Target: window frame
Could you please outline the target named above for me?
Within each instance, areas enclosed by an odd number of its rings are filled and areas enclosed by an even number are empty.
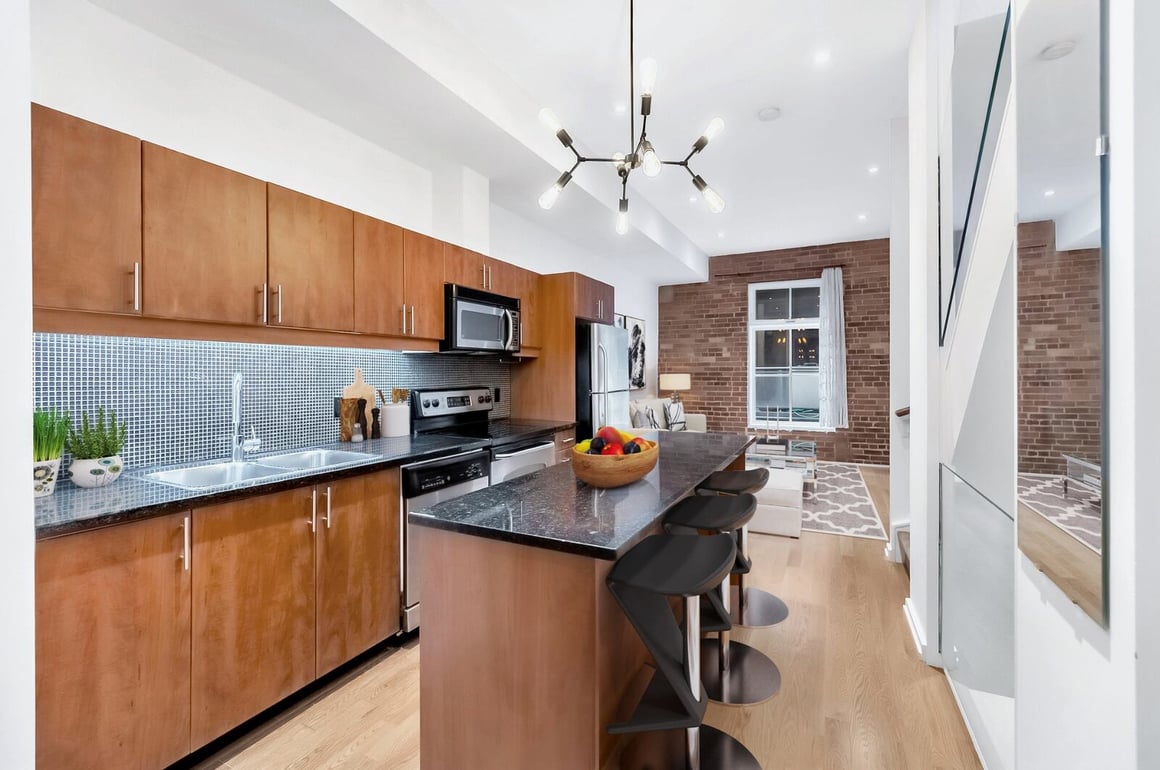
[[[747,331],[747,423],[750,430],[763,430],[767,427],[764,421],[758,421],[756,417],[756,374],[755,369],[756,357],[755,332],[801,329],[820,329],[820,309],[818,317],[807,319],[760,320],[756,318],[756,292],[773,289],[820,288],[821,276],[816,278],[754,283],[748,284]],[[817,422],[808,422],[789,420],[784,420],[777,423],[783,430],[821,432],[834,432],[834,428],[824,428]]]

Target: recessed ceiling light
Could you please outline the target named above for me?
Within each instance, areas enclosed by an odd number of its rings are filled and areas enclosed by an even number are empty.
[[[1076,47],[1076,41],[1072,40],[1064,40],[1049,45],[1040,51],[1038,57],[1042,60],[1050,61],[1060,59],[1066,57],[1074,51]]]
[[[1049,198],[1054,196],[1055,194],[1055,190],[1053,189],[1048,189],[1044,191],[1044,197],[1045,197]]]
[[[725,236],[725,232],[723,231],[718,231],[717,233],[717,237],[723,239]]]
[[[821,49],[814,53],[814,63],[818,66],[824,66],[830,63],[831,59],[831,53],[829,49]]]
[[[626,113],[627,109],[626,105],[623,103],[616,103],[613,108],[616,114],[622,114]]]
[[[867,221],[867,214],[863,213],[859,213],[857,216],[858,221],[863,222]]]
[[[868,167],[868,172],[870,175],[874,175],[878,174],[880,169],[877,165],[872,165]]]
[[[775,106],[769,106],[759,110],[756,115],[760,121],[767,122],[773,121],[778,119],[781,117],[782,113],[781,109]]]

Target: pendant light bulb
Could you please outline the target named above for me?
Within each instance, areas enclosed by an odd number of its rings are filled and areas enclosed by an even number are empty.
[[[650,143],[646,143],[643,150],[642,163],[643,173],[649,177],[656,177],[660,172],[662,168],[662,163],[659,157]]]
[[[725,125],[723,119],[719,117],[714,117],[708,125],[703,134],[704,138],[708,141],[712,141],[723,130]]]
[[[642,96],[651,97],[654,91],[657,75],[657,63],[655,59],[651,58],[646,58],[641,61],[640,68],[640,84]]]
[[[712,213],[721,213],[725,208],[725,200],[713,188],[706,186],[702,194],[709,208]]]
[[[539,114],[539,121],[555,134],[562,130],[562,125],[554,112],[549,108],[544,107]]]
[[[628,199],[622,198],[619,204],[619,211],[617,215],[615,227],[616,231],[619,235],[625,235],[628,231],[629,227],[628,208]]]
[[[552,186],[545,191],[540,197],[538,202],[541,208],[545,210],[550,210],[555,204],[564,188],[572,178],[571,172],[565,171]]]

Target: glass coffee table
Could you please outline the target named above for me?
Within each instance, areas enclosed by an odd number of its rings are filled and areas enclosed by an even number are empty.
[[[1063,458],[1066,465],[1066,471],[1063,481],[1064,498],[1068,497],[1069,485],[1077,485],[1095,494],[1098,500],[1102,493],[1102,472],[1100,466],[1090,461],[1064,454]]]
[[[761,437],[747,450],[746,457],[747,465],[796,470],[802,474],[804,483],[813,484],[816,480],[817,444],[813,441]]]

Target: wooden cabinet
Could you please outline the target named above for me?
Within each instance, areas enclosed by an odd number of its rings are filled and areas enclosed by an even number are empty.
[[[307,487],[194,510],[193,514],[192,701],[192,746],[196,749],[314,680],[315,676],[315,531],[318,523],[313,508],[313,488]]]
[[[406,301],[408,305],[407,335],[440,341],[444,335],[444,295],[446,246],[443,242],[405,229],[403,238],[404,266],[404,288]]]
[[[36,694],[37,766],[43,768],[139,768],[151,770],[168,765],[190,752],[190,638],[191,574],[184,556],[184,528],[190,523],[187,514],[176,514],[38,542],[36,556]]]
[[[40,307],[128,314],[141,313],[141,142],[136,138],[33,103],[31,110],[32,158],[33,302]]]
[[[316,554],[317,605],[316,640],[316,675],[321,676],[398,631],[400,614],[399,513],[399,470],[392,469],[319,485],[316,489],[319,509]]]
[[[446,282],[481,290],[487,290],[487,260],[482,254],[466,248],[452,244],[446,244],[445,251],[445,278]]]
[[[268,279],[270,286],[269,324],[324,330],[349,331],[354,330],[354,289],[353,216],[351,210],[272,184],[268,184]]]
[[[487,290],[507,297],[521,297],[520,293],[523,287],[523,273],[528,272],[516,266],[496,259],[487,258],[484,263],[487,269]]]
[[[255,325],[264,323],[265,288],[267,273],[267,218],[266,184],[262,181],[153,144],[144,143],[142,152],[143,260],[143,309],[147,316]]]
[[[556,460],[557,464],[571,462],[573,449],[576,442],[576,430],[574,427],[558,431],[554,435],[554,439],[556,450]]]
[[[404,230],[398,226],[355,212],[353,222],[354,275],[358,277],[354,285],[355,330],[365,333],[401,336],[404,332],[404,317],[406,309],[404,245]]]
[[[514,268],[517,272],[518,290],[514,296],[520,297],[521,305],[521,346],[525,348],[541,348],[540,324],[539,319],[540,312],[537,289],[539,275],[531,271],[518,268]]]
[[[575,317],[603,323],[613,324],[614,319],[614,287],[604,283],[580,274],[575,274]]]

